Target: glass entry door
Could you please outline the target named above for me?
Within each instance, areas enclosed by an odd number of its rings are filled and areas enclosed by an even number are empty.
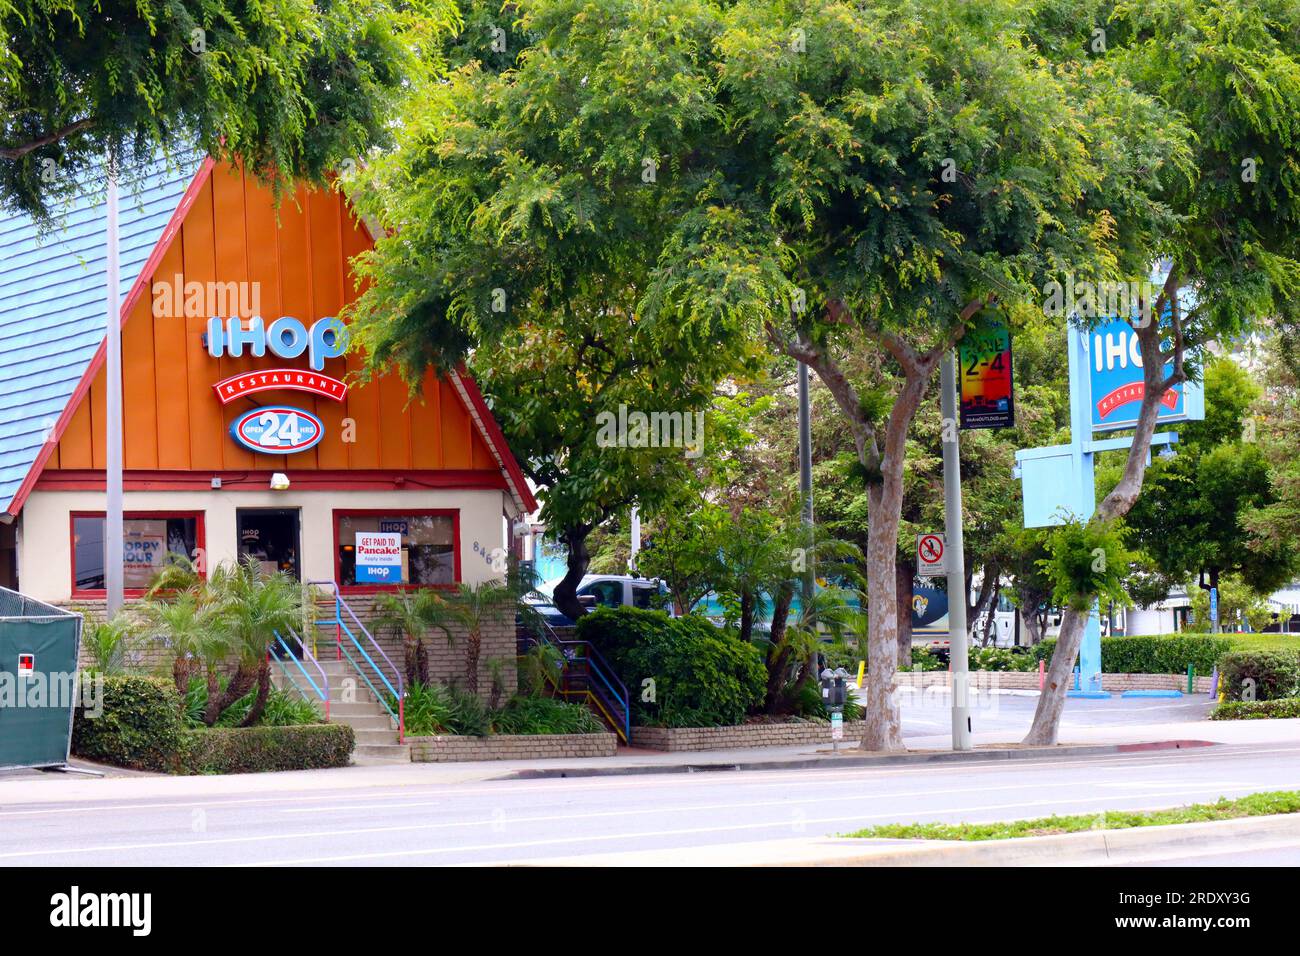
[[[267,573],[284,572],[300,580],[300,515],[298,509],[236,509],[238,551],[241,561],[245,555],[250,555],[259,561]]]

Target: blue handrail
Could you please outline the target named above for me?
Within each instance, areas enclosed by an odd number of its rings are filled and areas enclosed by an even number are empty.
[[[595,675],[608,691],[612,698],[606,700],[622,724],[623,738],[630,743],[631,728],[630,721],[631,712],[630,697],[626,687],[596,648],[590,642],[581,640],[566,640],[559,637],[548,623],[541,622],[543,632],[542,639],[556,646],[561,652],[565,660],[566,669],[572,661],[564,651],[564,645],[583,649],[585,658],[588,662],[588,672]],[[596,695],[604,698],[603,694]]]
[[[329,723],[330,717],[329,683],[323,668],[308,649],[305,643],[291,628],[286,628],[289,634],[302,648],[303,656],[312,663],[320,675],[321,681],[320,686],[315,682],[278,631],[273,632],[275,639],[284,650],[288,657],[302,674],[304,678],[323,702],[325,711],[325,720]],[[301,689],[281,659],[279,663],[282,671],[302,694]]]
[[[327,585],[333,590],[334,615],[332,619],[322,619],[315,621],[317,625],[333,625],[336,629],[336,641],[340,659],[345,657],[365,682],[381,705],[398,723],[399,742],[404,742],[404,676],[365,627],[352,609],[343,601],[336,581],[308,581],[308,585]],[[344,633],[374,673],[397,701],[396,713],[388,703],[384,694],[380,693],[361,666],[344,647],[342,639]],[[392,682],[360,641],[344,619],[344,610],[356,627],[391,670],[393,677]]]

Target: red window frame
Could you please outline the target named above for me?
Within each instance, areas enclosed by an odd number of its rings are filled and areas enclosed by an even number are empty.
[[[428,509],[399,507],[380,509],[363,509],[341,508],[332,510],[334,566],[334,579],[340,591],[346,594],[361,594],[429,588],[439,590],[452,590],[462,582],[461,558],[460,509]],[[451,517],[453,524],[453,584],[358,584],[344,585],[341,580],[340,535],[340,517],[366,517],[364,516],[413,517]]]
[[[69,516],[69,565],[71,597],[75,599],[102,599],[106,597],[106,589],[88,589],[78,588],[75,564],[76,558],[76,538],[75,523],[78,518],[93,518],[106,519],[106,511],[70,511]],[[159,510],[155,511],[124,511],[123,520],[142,519],[195,519],[195,548],[206,551],[205,511],[187,510]],[[138,588],[124,589],[124,597],[139,598],[144,596],[146,590]]]

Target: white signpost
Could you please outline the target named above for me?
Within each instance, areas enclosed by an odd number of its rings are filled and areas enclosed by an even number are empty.
[[[946,546],[945,535],[938,533],[917,535],[917,562],[918,574],[923,577],[946,575],[947,571]]]

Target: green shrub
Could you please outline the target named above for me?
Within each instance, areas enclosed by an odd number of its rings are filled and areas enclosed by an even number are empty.
[[[587,734],[608,732],[603,723],[585,706],[551,698],[528,696],[516,696],[493,716],[493,732],[499,734]]]
[[[354,732],[347,724],[316,724],[301,726],[220,727],[184,731],[179,750],[179,764],[181,772],[193,774],[223,774],[329,768],[347,766],[354,746]]]
[[[968,666],[970,670],[1007,672],[1036,670],[1039,660],[1033,655],[1008,648],[990,647],[973,647],[969,649]]]
[[[165,772],[174,771],[183,733],[180,699],[173,682],[158,678],[128,675],[112,675],[103,677],[102,713],[98,716],[89,715],[80,704],[75,711],[72,735],[72,752],[82,758],[132,769]]]
[[[452,689],[447,691],[450,705],[450,712],[446,732],[457,735],[485,737],[491,733],[492,719],[492,712],[478,696],[465,690]]]
[[[1104,673],[1184,674],[1189,664],[1193,665],[1197,675],[1208,676],[1223,655],[1231,650],[1234,642],[1229,638],[1212,635],[1177,634],[1169,635],[1126,636],[1101,639],[1102,669]],[[1031,648],[1034,661],[1041,660],[1050,661],[1056,645],[1056,638],[1049,638]]]
[[[445,687],[435,684],[422,684],[417,682],[407,686],[404,707],[405,733],[409,735],[426,736],[452,733],[453,705],[450,693]],[[396,711],[394,701],[390,696],[388,705]]]
[[[1227,701],[1219,705],[1210,715],[1211,720],[1266,719],[1300,718],[1300,696],[1267,700],[1243,701]]]
[[[1220,662],[1220,685],[1229,701],[1268,701],[1300,695],[1300,651],[1236,651],[1222,655]],[[1245,681],[1253,681],[1253,687],[1246,691]]]
[[[914,645],[911,650],[912,669],[923,671],[933,671],[945,669],[947,665],[942,661],[927,647]]]
[[[269,690],[265,708],[256,726],[292,726],[323,723],[323,715],[314,703],[304,699],[295,692],[273,687]],[[206,678],[191,677],[183,703],[183,716],[187,728],[205,727],[203,716],[208,700]],[[235,727],[241,724],[255,701],[258,689],[254,688],[231,704],[219,717],[216,727]],[[223,675],[219,680],[222,691],[228,685],[229,679]]]
[[[692,615],[673,619],[662,612],[630,608],[600,609],[585,616],[578,624],[578,638],[590,641],[615,669],[628,688],[633,703],[633,723],[674,727],[735,725],[742,721],[747,711],[760,705],[766,692],[766,672],[758,647],[739,641],[730,630],[719,629],[703,617]]]

